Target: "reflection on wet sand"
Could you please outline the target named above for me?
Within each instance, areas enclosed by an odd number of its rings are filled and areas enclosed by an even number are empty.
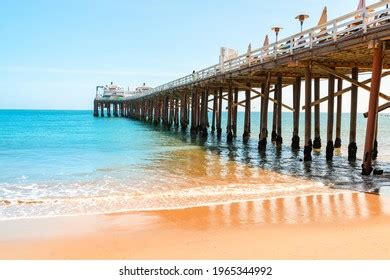
[[[311,182],[307,179],[280,173],[270,170],[263,169],[259,166],[255,166],[249,165],[238,160],[238,156],[234,148],[229,147],[226,155],[208,150],[199,153],[199,147],[192,149],[185,149],[169,153],[161,156],[160,160],[154,162],[153,172],[161,174],[161,182],[165,179],[167,184],[172,185],[172,178],[175,178],[175,187],[185,187],[210,186],[227,183],[232,184],[255,184],[259,185],[278,184],[284,183],[293,185]],[[281,159],[277,159],[273,164],[276,166]]]
[[[369,194],[354,192],[344,192],[346,193],[324,194],[319,194],[293,197],[273,198],[269,199],[225,204],[200,207],[195,210],[197,215],[190,215],[195,209],[184,209],[174,210],[174,216],[169,210],[143,214],[148,215],[152,215],[162,219],[163,224],[175,224],[177,227],[190,230],[198,229],[198,230],[228,227],[243,227],[256,224],[260,225],[279,224],[302,224],[346,222],[372,218],[382,216],[390,216],[389,199]]]

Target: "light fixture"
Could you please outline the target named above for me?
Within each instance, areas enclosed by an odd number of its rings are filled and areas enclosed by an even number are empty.
[[[294,19],[298,19],[300,21],[301,31],[302,33],[303,28],[303,24],[305,20],[309,18],[309,15],[303,14],[301,14],[295,17],[297,18]]]

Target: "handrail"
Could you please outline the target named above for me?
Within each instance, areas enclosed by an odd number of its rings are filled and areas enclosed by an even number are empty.
[[[180,87],[189,85],[195,82],[207,79],[217,75],[230,73],[238,69],[242,66],[252,65],[258,63],[262,63],[277,59],[282,56],[294,54],[297,50],[310,49],[314,46],[322,45],[324,43],[335,41],[351,35],[355,32],[362,30],[363,32],[390,22],[390,8],[385,8],[390,1],[381,1],[359,10],[347,14],[323,24],[303,31],[268,45],[250,51],[231,59],[224,61],[223,64],[216,64],[183,77],[156,87],[146,92],[133,95],[125,98],[126,100],[130,100],[147,97]],[[380,8],[380,10],[374,10]]]

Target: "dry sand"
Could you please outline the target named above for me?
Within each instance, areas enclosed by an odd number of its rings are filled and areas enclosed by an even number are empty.
[[[390,200],[379,196],[345,192],[347,193],[301,196],[235,203],[177,210],[173,210],[67,217],[61,217],[12,220],[0,222],[0,259],[390,259]]]

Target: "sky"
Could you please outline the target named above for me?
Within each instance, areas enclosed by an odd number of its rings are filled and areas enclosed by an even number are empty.
[[[244,54],[250,42],[253,49],[261,46],[267,33],[273,42],[274,36],[270,27],[277,25],[284,27],[280,34],[280,39],[299,32],[299,23],[294,17],[303,12],[310,16],[303,26],[308,28],[317,24],[324,6],[328,6],[328,20],[356,10],[359,0],[301,0],[297,1],[277,0],[270,1],[252,0],[229,1],[225,0],[204,1],[200,0],[145,0],[141,1],[69,0],[65,1],[47,0],[2,0],[0,12],[0,34],[1,38],[0,51],[0,109],[91,109],[96,85],[107,84],[111,81],[125,87],[135,88],[143,83],[153,87],[162,84],[217,63],[220,47],[230,47]],[[359,104],[359,112],[366,111],[368,94],[362,92]],[[293,104],[289,88],[285,92],[284,102]],[[388,92],[389,86],[388,81],[383,81],[381,92]],[[343,107],[345,112],[349,110],[349,97],[346,97]],[[367,0],[367,4],[374,4],[377,0]],[[253,108],[259,110],[256,104]],[[326,111],[326,105],[321,109]]]

